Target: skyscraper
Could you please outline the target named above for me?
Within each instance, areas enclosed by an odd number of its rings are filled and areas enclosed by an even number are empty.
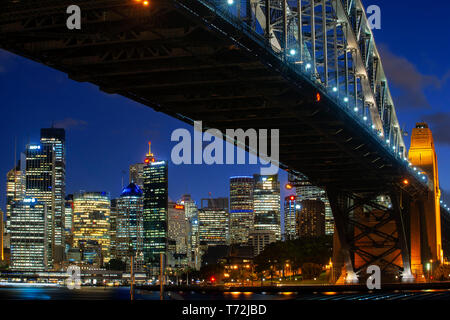
[[[27,145],[26,150],[26,187],[25,194],[26,198],[34,198],[46,205],[47,222],[46,223],[47,230],[46,234],[48,238],[47,243],[48,247],[46,251],[48,255],[47,260],[49,268],[53,268],[55,262],[62,260],[62,256],[61,249],[64,248],[56,243],[56,238],[55,199],[54,175],[55,165],[55,156],[52,145],[42,145],[38,144],[36,145]]]
[[[17,271],[43,271],[47,269],[48,265],[47,258],[48,258],[47,251],[48,247],[47,243],[48,239],[47,234],[47,206],[45,202],[40,202],[35,198],[26,198],[21,201],[13,201],[11,204],[11,222],[10,226],[11,238],[11,269]]]
[[[230,240],[231,244],[243,244],[248,242],[249,233],[253,228],[254,221],[253,202],[253,196],[254,182],[253,177],[239,176],[241,177],[230,177]]]
[[[301,210],[301,206],[296,196],[292,195],[285,197],[284,208],[284,218],[285,240],[292,240],[297,238],[297,234],[296,229],[297,218]]]
[[[67,236],[71,236],[72,232],[73,222],[73,195],[71,194],[66,196],[65,201],[64,220],[64,225],[65,235]]]
[[[184,194],[178,202],[177,200],[177,204],[180,204],[184,206],[185,210],[185,215],[187,219],[197,216],[198,210],[198,208],[196,202],[192,199],[190,194]]]
[[[223,245],[228,244],[229,227],[228,212],[226,209],[222,208],[207,207],[205,208],[199,209],[198,217],[199,239],[199,243],[202,245],[212,246],[217,245]]]
[[[64,221],[65,199],[65,192],[66,184],[65,180],[66,170],[66,160],[65,137],[65,130],[61,128],[45,128],[41,130],[41,145],[45,148],[47,146],[53,150],[54,161],[52,173],[53,183],[52,207],[53,217],[53,222],[54,230],[52,230],[54,237],[54,242],[56,246],[64,246]]]
[[[7,193],[6,206],[6,226],[5,224],[6,232],[9,234],[11,215],[11,210],[12,202],[17,202],[23,200],[25,193],[25,170],[24,161],[19,161],[16,167],[9,171],[7,174],[6,195]]]
[[[185,209],[184,205],[173,203],[175,202],[169,202],[168,209],[168,235],[169,239],[176,241],[176,253],[187,254],[188,246],[188,232],[189,228],[187,219],[185,213]]]
[[[144,261],[154,267],[159,266],[160,254],[167,254],[167,241],[168,227],[167,223],[168,207],[168,166],[167,161],[157,161],[150,149],[145,161],[147,165],[144,168]]]
[[[104,263],[109,261],[110,245],[110,237],[109,233],[110,227],[110,196],[105,192],[81,192],[75,194],[73,204],[74,208],[73,213],[73,243],[74,247],[79,248],[86,243],[97,242],[101,249]]]
[[[117,201],[116,212],[117,212],[116,221],[116,258],[126,262],[130,265],[130,255],[135,256],[136,270],[142,271],[144,261],[143,256],[143,191],[136,183],[130,183],[127,187],[122,190],[120,197]]]
[[[311,184],[307,178],[307,177],[300,175],[296,176],[292,175],[289,175],[289,180],[295,184],[297,197],[302,200],[321,200],[325,205],[325,230],[326,234],[334,234],[334,220],[329,200],[327,197],[325,190]]]
[[[255,185],[253,194],[254,202],[254,230],[267,230],[275,232],[276,240],[281,240],[281,229],[280,212],[281,208],[280,201],[280,184],[278,180],[278,175],[263,175],[255,174],[254,177]]]
[[[325,235],[325,205],[323,201],[319,200],[304,200],[300,202],[301,208],[300,213],[297,218],[297,233],[299,237],[312,237]]]

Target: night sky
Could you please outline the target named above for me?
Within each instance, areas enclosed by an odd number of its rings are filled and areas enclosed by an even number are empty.
[[[93,85],[71,81],[65,74],[0,50],[0,103],[1,109],[0,126],[1,130],[0,147],[2,151],[0,161],[0,208],[5,209],[6,172],[14,166],[14,141],[17,137],[18,151],[24,151],[26,143],[39,142],[39,130],[43,127],[63,127],[67,129],[67,194],[82,190],[91,191],[109,191],[114,198],[120,193],[122,182],[128,183],[128,165],[142,161],[148,149],[147,141],[152,141],[153,151],[157,158],[170,160],[170,152],[175,143],[169,140],[173,130],[188,126],[180,121],[117,95],[109,95],[101,92]],[[442,0],[424,8],[423,1],[413,0],[364,0],[366,6],[373,4],[380,5],[382,12],[381,30],[375,30],[375,39],[381,52],[395,102],[400,123],[409,133],[418,121],[427,121],[432,128],[437,148],[442,189],[450,191],[450,170],[449,166],[450,146],[450,112],[448,108],[450,100],[450,35],[448,31],[448,15],[450,3]],[[260,166],[234,165],[211,166],[203,165],[178,166],[169,163],[169,197],[176,201],[183,193],[190,193],[199,202],[201,198],[207,198],[210,191],[212,197],[229,196],[229,177],[236,175],[251,175],[259,172]],[[281,173],[282,186],[286,181],[286,173]],[[405,137],[408,146],[410,137]]]

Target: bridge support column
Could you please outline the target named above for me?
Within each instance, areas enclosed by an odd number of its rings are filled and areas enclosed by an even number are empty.
[[[351,229],[349,229],[347,211],[350,199],[344,194],[331,189],[327,190],[327,191],[335,222],[335,233],[333,259],[333,264],[337,267],[343,266],[340,277],[336,280],[338,284],[349,283],[354,283],[358,281],[357,275],[354,271],[353,262],[351,254],[351,249],[349,241]]]

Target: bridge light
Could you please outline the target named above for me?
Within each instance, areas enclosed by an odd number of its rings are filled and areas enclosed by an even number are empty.
[[[312,67],[310,63],[306,64],[306,70],[310,69]]]
[[[295,54],[297,53],[295,49],[291,49],[290,51],[290,55],[293,56],[297,55]]]
[[[356,106],[354,109],[355,112],[358,112],[359,110],[358,106],[357,108]]]
[[[388,140],[387,138],[386,143],[388,143],[389,145],[390,141],[389,138]]]
[[[344,102],[348,102],[349,101],[348,97],[345,97],[344,100]]]
[[[376,127],[373,123],[371,127],[373,128],[371,129],[376,129]]]
[[[233,5],[234,4],[234,0],[227,0],[228,5]]]
[[[379,136],[382,137],[383,137],[383,133],[381,132],[379,132]]]
[[[363,119],[365,121],[369,120],[368,119],[367,116],[364,116]]]
[[[337,87],[333,87],[332,91],[333,89],[333,92],[337,92],[338,90],[338,88]]]
[[[414,169],[412,170],[417,171],[417,168],[415,167],[412,168]]]
[[[441,199],[440,201],[441,205],[443,202]]]
[[[403,182],[404,185],[408,185],[409,184],[409,180],[408,179],[404,179]]]

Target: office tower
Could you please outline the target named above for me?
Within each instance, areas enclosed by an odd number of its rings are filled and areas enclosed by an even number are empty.
[[[285,236],[285,240],[292,240],[297,238],[297,234],[296,229],[297,218],[301,210],[301,206],[296,196],[292,195],[285,197],[284,208],[284,226],[285,230],[284,234]]]
[[[319,200],[302,200],[300,203],[301,207],[301,211],[297,218],[297,233],[299,237],[312,237],[325,235],[325,205],[323,201]]]
[[[30,198],[34,198],[41,202],[46,204],[47,221],[46,226],[48,229],[46,233],[48,238],[47,243],[48,247],[46,251],[48,255],[47,260],[49,268],[53,268],[56,262],[62,261],[63,255],[63,247],[57,244],[56,239],[56,232],[55,228],[56,224],[55,213],[55,186],[54,182],[55,156],[53,145],[27,145],[26,150],[26,160],[25,197]]]
[[[185,210],[185,214],[186,218],[190,219],[191,218],[197,216],[198,210],[198,208],[196,202],[192,199],[190,194],[185,194],[184,196],[183,194],[181,198],[178,202],[177,200],[177,204],[180,204],[184,206]]]
[[[224,245],[228,244],[229,226],[228,211],[223,208],[206,207],[206,208],[199,209],[198,215],[199,235],[199,244],[202,245],[212,246],[215,245]]]
[[[118,258],[117,247],[117,230],[118,210],[117,205],[118,199],[111,199],[110,214],[110,228],[109,232],[110,240],[110,259],[116,259]]]
[[[11,207],[13,201],[17,202],[23,200],[25,193],[25,161],[19,161],[16,167],[9,171],[7,174],[6,195],[7,195],[6,204],[6,222],[5,226],[6,232],[8,235],[10,231],[10,227]]]
[[[187,254],[188,246],[188,230],[189,228],[185,213],[185,209],[184,205],[175,203],[173,202],[169,202],[168,207],[168,238],[176,241],[176,249],[175,253],[180,254]]]
[[[296,188],[296,194],[299,199],[304,200],[321,200],[325,205],[325,229],[326,234],[334,234],[334,220],[329,200],[328,199],[325,190],[315,186],[310,183],[306,176],[300,175],[296,176],[292,175],[289,175],[289,180],[293,182]]]
[[[253,177],[230,177],[230,240],[231,244],[243,244],[248,242],[249,233],[253,228],[254,219],[253,206],[253,194],[254,182]]]
[[[167,224],[168,206],[168,166],[167,161],[157,161],[150,149],[145,161],[147,165],[144,168],[144,256],[145,262],[150,264],[153,267],[158,267],[160,259],[160,254],[166,254],[167,250],[167,236],[168,228]]]
[[[108,193],[104,192],[81,192],[74,195],[73,206],[74,206],[73,215],[73,245],[77,248],[81,248],[81,246],[89,241],[96,241],[101,247],[103,258],[103,262],[109,262],[110,238],[109,232],[110,228],[110,197]]]
[[[143,255],[143,191],[136,183],[130,183],[127,187],[123,189],[120,196],[117,200],[116,210],[117,214],[116,221],[116,258],[125,261],[130,264],[132,254],[135,258],[135,264],[136,270],[142,271],[144,262]]]
[[[40,202],[35,198],[26,198],[21,201],[13,201],[11,204],[11,222],[10,226],[11,238],[11,270],[18,271],[42,271],[46,270],[48,266],[47,257],[48,242],[47,231],[47,206],[45,202]]]
[[[144,163],[138,163],[136,164],[130,165],[129,170],[129,183],[133,183],[137,185],[142,189],[144,184],[144,167],[147,165]]]
[[[255,174],[254,177],[255,185],[253,193],[254,203],[254,230],[269,230],[274,232],[278,241],[281,240],[280,207],[280,185],[278,179],[278,175],[263,175]]]
[[[254,252],[253,252],[255,257],[261,253],[265,248],[269,244],[277,241],[276,235],[274,231],[268,230],[254,230],[249,233],[249,240],[248,244],[253,247]]]
[[[41,130],[41,144],[44,148],[47,146],[53,149],[54,163],[52,173],[53,184],[52,189],[53,193],[52,198],[53,230],[52,230],[55,246],[64,246],[64,219],[65,199],[65,195],[66,181],[65,183],[66,167],[65,130],[61,128],[45,128]]]
[[[66,196],[65,201],[64,220],[64,227],[65,233],[67,236],[71,236],[72,232],[73,222],[73,196],[74,195],[70,194]]]

